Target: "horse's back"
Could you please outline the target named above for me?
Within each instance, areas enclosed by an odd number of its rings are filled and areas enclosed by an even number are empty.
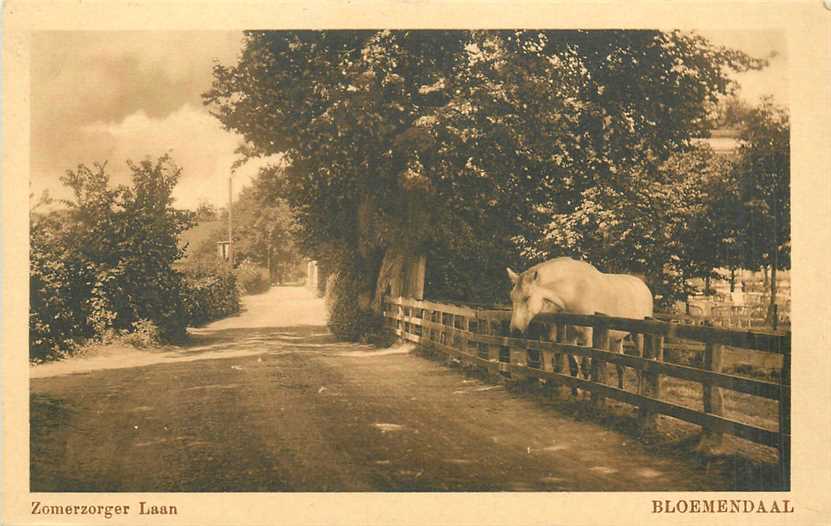
[[[647,285],[638,277],[625,274],[602,274],[605,283],[606,297],[604,298],[609,307],[608,315],[627,318],[641,319],[653,316],[653,296]]]
[[[639,277],[627,274],[608,274],[600,272],[597,268],[587,262],[566,257],[559,257],[534,266],[528,271],[535,270],[540,272],[541,282],[563,287],[568,284],[568,294],[572,297],[567,311],[584,314],[602,313],[614,317],[641,319],[653,316],[653,300],[651,292],[643,280]]]

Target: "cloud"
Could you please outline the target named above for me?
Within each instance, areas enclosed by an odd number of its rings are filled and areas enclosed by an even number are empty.
[[[61,174],[81,163],[109,160],[109,167],[123,178],[126,172],[124,159],[156,156],[171,148],[178,162],[202,173],[213,173],[232,156],[237,139],[221,129],[219,123],[202,108],[201,94],[211,86],[213,63],[232,64],[240,51],[242,35],[238,32],[152,32],[144,31],[98,32],[49,31],[32,33],[31,102],[31,188],[36,194],[47,188],[58,197],[69,196],[57,180]],[[210,193],[207,188],[193,188],[200,193]],[[213,148],[208,147],[204,140],[215,141]],[[185,178],[195,178],[186,168]],[[189,201],[187,194],[182,196],[182,203]]]
[[[241,45],[241,34],[236,32],[151,32],[143,31],[105,32],[35,32],[32,43],[32,75],[33,119],[46,121],[64,120],[83,123],[100,121],[115,122],[141,109],[154,118],[166,115],[187,103],[197,105],[201,104],[201,95],[211,84],[213,62],[234,63]]]
[[[168,151],[183,171],[174,195],[178,207],[193,208],[204,200],[219,206],[227,204],[228,180],[232,164],[238,156],[234,153],[240,142],[239,137],[223,130],[215,119],[201,108],[186,104],[163,118],[153,118],[141,109],[116,123],[97,122],[80,127],[81,140],[97,144],[107,144],[109,171],[113,176],[113,183],[128,183],[129,171],[125,163],[126,159],[139,160],[147,157],[156,158]],[[234,180],[234,195],[258,173],[259,168],[279,158],[272,157],[247,163],[237,170]]]

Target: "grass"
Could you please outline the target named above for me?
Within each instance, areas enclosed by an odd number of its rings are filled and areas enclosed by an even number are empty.
[[[778,401],[721,388],[723,400],[723,417],[776,432],[779,426]],[[663,375],[662,380],[662,399],[698,411],[704,411],[703,387],[700,383]],[[778,381],[781,369],[756,367],[752,364],[741,361],[747,359],[748,352],[736,349],[725,348],[723,359],[723,372],[739,376],[767,381]],[[767,462],[776,463],[778,459],[778,450],[736,437],[725,436],[725,449],[745,457],[754,462]],[[676,350],[666,357],[668,362],[697,367],[701,367],[703,356],[700,351],[702,347],[694,342],[677,341],[672,344]],[[701,435],[699,426],[665,416],[660,416],[659,430],[673,440],[682,440]],[[625,374],[625,389],[634,392],[637,388],[637,377],[632,369],[627,368]],[[617,373],[615,367],[609,367],[609,384],[617,385]]]

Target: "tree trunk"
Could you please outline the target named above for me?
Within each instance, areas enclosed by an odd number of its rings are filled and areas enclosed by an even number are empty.
[[[684,289],[685,305],[685,314],[690,316],[690,288],[688,280],[686,276],[682,275]]]
[[[735,276],[736,270],[733,266],[730,269],[730,293],[735,292]]]
[[[380,268],[383,261],[380,251],[374,250],[369,253],[368,257],[361,258],[361,268],[359,271],[362,275],[370,278],[361,280],[360,279],[361,289],[358,293],[357,302],[357,306],[362,310],[371,310],[380,314],[382,311],[380,303],[376,309],[375,299],[377,296],[377,277],[380,273]]]
[[[423,300],[424,296],[424,289],[426,269],[426,257],[422,255],[408,257],[405,261],[405,267],[404,296],[419,300]]]
[[[711,291],[711,280],[710,276],[706,276],[705,279],[705,283],[704,292],[705,296],[709,296]]]
[[[373,311],[379,313],[382,311],[383,298],[385,295],[400,296],[402,285],[402,278],[405,260],[404,254],[397,250],[388,248],[385,252],[378,274],[372,306]]]
[[[769,286],[768,267],[767,265],[763,265],[762,269],[763,271],[763,286],[764,290],[767,290]]]
[[[386,250],[378,274],[372,305],[372,309],[376,312],[381,312],[384,295],[389,295],[394,297],[401,296],[406,296],[418,299],[423,299],[423,292],[426,264],[425,257],[406,253],[398,249],[391,248]]]
[[[771,238],[770,257],[771,261],[770,288],[770,304],[768,310],[768,321],[772,328],[776,329],[778,325],[778,307],[776,302],[777,288],[778,247],[778,212],[773,213],[773,230]]]

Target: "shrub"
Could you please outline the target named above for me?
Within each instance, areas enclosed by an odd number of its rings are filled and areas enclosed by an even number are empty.
[[[91,335],[81,303],[89,295],[84,285],[85,272],[70,256],[63,241],[63,230],[58,214],[40,215],[35,212],[32,218],[30,232],[30,262],[29,283],[30,299],[29,322],[29,339],[30,359],[37,362],[62,356],[77,349],[76,341]]]
[[[383,318],[369,309],[369,301],[362,301],[360,297],[361,291],[366,289],[361,287],[361,280],[367,279],[360,274],[341,272],[328,284],[326,301],[329,312],[328,327],[337,338],[351,341],[365,340],[381,332],[383,328]]]
[[[265,292],[270,289],[270,280],[268,270],[261,267],[247,260],[241,263],[235,270],[236,279],[243,294],[257,294]]]
[[[126,343],[139,347],[151,347],[159,345],[162,340],[160,331],[156,324],[149,320],[144,319],[134,322],[131,331],[122,336],[121,340]]]
[[[187,317],[182,299],[183,289],[182,276],[172,265],[184,255],[177,245],[178,234],[190,226],[192,214],[173,208],[171,195],[181,171],[167,155],[157,161],[127,162],[132,174],[132,186],[110,187],[104,164],[90,168],[83,165],[66,173],[62,180],[75,194],[67,209],[45,214],[32,210],[30,241],[30,359],[41,359],[58,356],[74,349],[77,343],[89,338],[104,340],[116,335],[130,333],[152,321],[161,340],[174,340],[185,336]]]
[[[235,275],[229,271],[218,270],[212,273],[195,273],[187,275],[185,281],[185,308],[189,325],[197,326],[240,312],[240,294]]]

